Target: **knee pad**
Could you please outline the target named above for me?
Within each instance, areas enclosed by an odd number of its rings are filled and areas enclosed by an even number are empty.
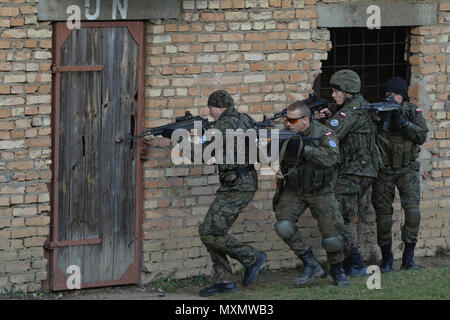
[[[280,220],[282,221],[278,221],[275,225],[275,230],[278,236],[283,239],[287,240],[293,237],[296,231],[296,227],[295,224],[290,221],[286,220]]]
[[[405,225],[409,228],[414,229],[419,228],[420,224],[421,217],[420,210],[417,208],[407,208],[409,209],[405,209]]]
[[[376,217],[377,229],[377,233],[382,233],[380,234],[388,233],[390,234],[392,227],[392,215],[388,215],[377,215]]]
[[[337,252],[343,249],[343,241],[342,237],[338,235],[339,236],[336,236],[325,238],[322,239],[322,245],[326,252],[332,253],[333,252]]]

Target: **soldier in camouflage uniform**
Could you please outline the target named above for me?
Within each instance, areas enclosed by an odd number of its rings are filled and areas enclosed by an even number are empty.
[[[257,189],[258,183],[256,171],[246,158],[246,164],[218,164],[220,186],[217,191],[216,196],[199,228],[199,234],[211,257],[213,264],[215,284],[199,292],[200,296],[209,296],[219,293],[226,293],[235,292],[237,288],[227,256],[237,260],[245,266],[243,285],[248,286],[256,277],[266,258],[266,254],[238,240],[227,233],[243,208],[249,204]],[[225,134],[225,129],[248,129],[253,128],[253,119],[247,115],[240,113],[235,109],[232,97],[226,91],[221,90],[213,92],[209,97],[208,104],[211,114],[215,121],[214,128]],[[223,153],[227,151],[225,145]],[[205,148],[208,143],[203,144]]]
[[[376,145],[376,127],[368,111],[354,108],[367,104],[360,92],[361,83],[358,74],[351,70],[342,70],[333,74],[330,81],[333,92],[332,96],[336,103],[330,104],[328,109],[320,111],[331,116],[326,123],[335,133],[340,145],[340,162],[335,192],[340,205],[341,211],[344,221],[344,229],[343,233],[344,243],[344,269],[347,275],[351,277],[361,276],[367,273],[354,237],[352,224],[359,216],[361,210],[362,200],[377,174],[378,167],[381,160],[377,157],[379,151]]]
[[[315,138],[307,141],[295,140],[289,141],[283,144],[281,152],[281,168],[284,178],[277,181],[277,192],[274,198],[274,208],[277,220],[275,227],[276,232],[303,262],[304,266],[299,276],[294,279],[295,284],[302,285],[317,277],[325,276],[325,272],[315,258],[311,248],[303,238],[296,225],[297,221],[303,212],[309,207],[313,217],[317,220],[322,237],[322,245],[327,254],[328,260],[331,265],[331,273],[335,285],[348,286],[349,284],[342,267],[343,255],[343,242],[340,234],[343,226],[343,220],[339,210],[339,205],[333,192],[336,179],[336,172],[334,167],[339,159],[339,150],[338,143],[333,132],[325,126],[311,119],[310,110],[304,102],[296,101],[287,108],[286,129],[299,133],[302,137]]]
[[[401,113],[396,113],[391,119],[391,128],[390,132],[384,132],[379,125],[378,140],[383,161],[384,167],[379,170],[378,177],[372,187],[372,203],[376,211],[377,223],[377,241],[382,253],[382,259],[380,267],[382,272],[388,272],[394,270],[392,251],[392,233],[391,235],[393,209],[392,205],[395,195],[395,186],[399,191],[401,202],[405,215],[405,223],[401,230],[404,246],[401,269],[417,269],[413,259],[421,218],[419,209],[420,193],[420,163],[416,160],[420,151],[420,145],[425,142],[428,130],[420,108],[408,101],[407,86],[405,80],[399,77],[394,77],[388,81],[386,88],[386,95],[394,95],[395,100],[401,104]]]

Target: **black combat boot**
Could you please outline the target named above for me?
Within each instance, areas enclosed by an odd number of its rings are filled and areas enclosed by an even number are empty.
[[[267,255],[263,252],[259,252],[258,255],[257,259],[253,265],[248,268],[245,269],[244,277],[242,282],[243,286],[249,286],[255,279],[259,273],[260,269],[262,265],[265,261],[267,257]]]
[[[347,278],[343,269],[343,263],[341,262],[336,264],[331,264],[331,268],[330,275],[331,275],[333,279],[334,285],[339,286],[349,286],[349,282]]]
[[[414,251],[416,244],[417,243],[405,243],[405,247],[403,252],[402,259],[401,270],[418,270],[418,268],[413,259],[414,255]]]
[[[351,269],[352,261],[351,256],[347,256],[349,257],[345,257],[343,261],[343,269],[345,273],[346,274],[348,275],[350,273]]]
[[[316,260],[310,247],[300,258],[303,261],[304,265],[303,269],[298,276],[294,280],[294,284],[301,285],[305,284],[311,280],[316,277],[321,277],[325,275],[324,271],[320,265]]]
[[[201,290],[199,293],[200,296],[205,297],[210,296],[221,293],[233,293],[237,291],[237,287],[235,282],[231,283],[218,283],[211,286],[207,288]]]
[[[356,277],[363,276],[367,275],[367,270],[362,260],[360,253],[358,249],[357,249],[353,251],[349,257],[351,260],[351,264],[349,269],[346,273],[347,276],[352,277]]]
[[[393,257],[391,248],[392,244],[390,243],[379,247],[381,248],[382,260],[380,266],[380,270],[382,273],[386,273],[394,270]]]

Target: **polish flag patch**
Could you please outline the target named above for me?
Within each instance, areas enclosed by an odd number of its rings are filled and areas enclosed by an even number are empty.
[[[422,113],[422,110],[418,108],[416,110],[417,113]]]
[[[340,111],[339,115],[344,118],[346,115],[345,113],[341,112]]]
[[[326,136],[329,136],[333,134],[333,132],[330,132],[326,133]]]

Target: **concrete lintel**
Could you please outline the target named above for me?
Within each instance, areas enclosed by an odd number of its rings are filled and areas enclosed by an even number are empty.
[[[380,8],[381,22],[381,27],[402,26],[416,26],[437,25],[437,3],[433,2],[423,2],[399,1],[391,2],[371,1],[369,2],[363,2],[343,4],[324,4],[322,3],[317,5],[318,15],[318,27],[327,27],[331,28],[340,27],[367,27],[367,20],[372,14],[367,12],[367,8],[372,5],[376,5]]]
[[[97,21],[144,20],[166,18],[177,18],[180,13],[180,0],[174,0],[99,0],[39,0],[38,7],[38,20],[43,21],[65,21],[72,15],[67,13],[67,7],[74,5],[79,6],[81,13],[81,21]],[[99,2],[99,7],[96,6]]]

